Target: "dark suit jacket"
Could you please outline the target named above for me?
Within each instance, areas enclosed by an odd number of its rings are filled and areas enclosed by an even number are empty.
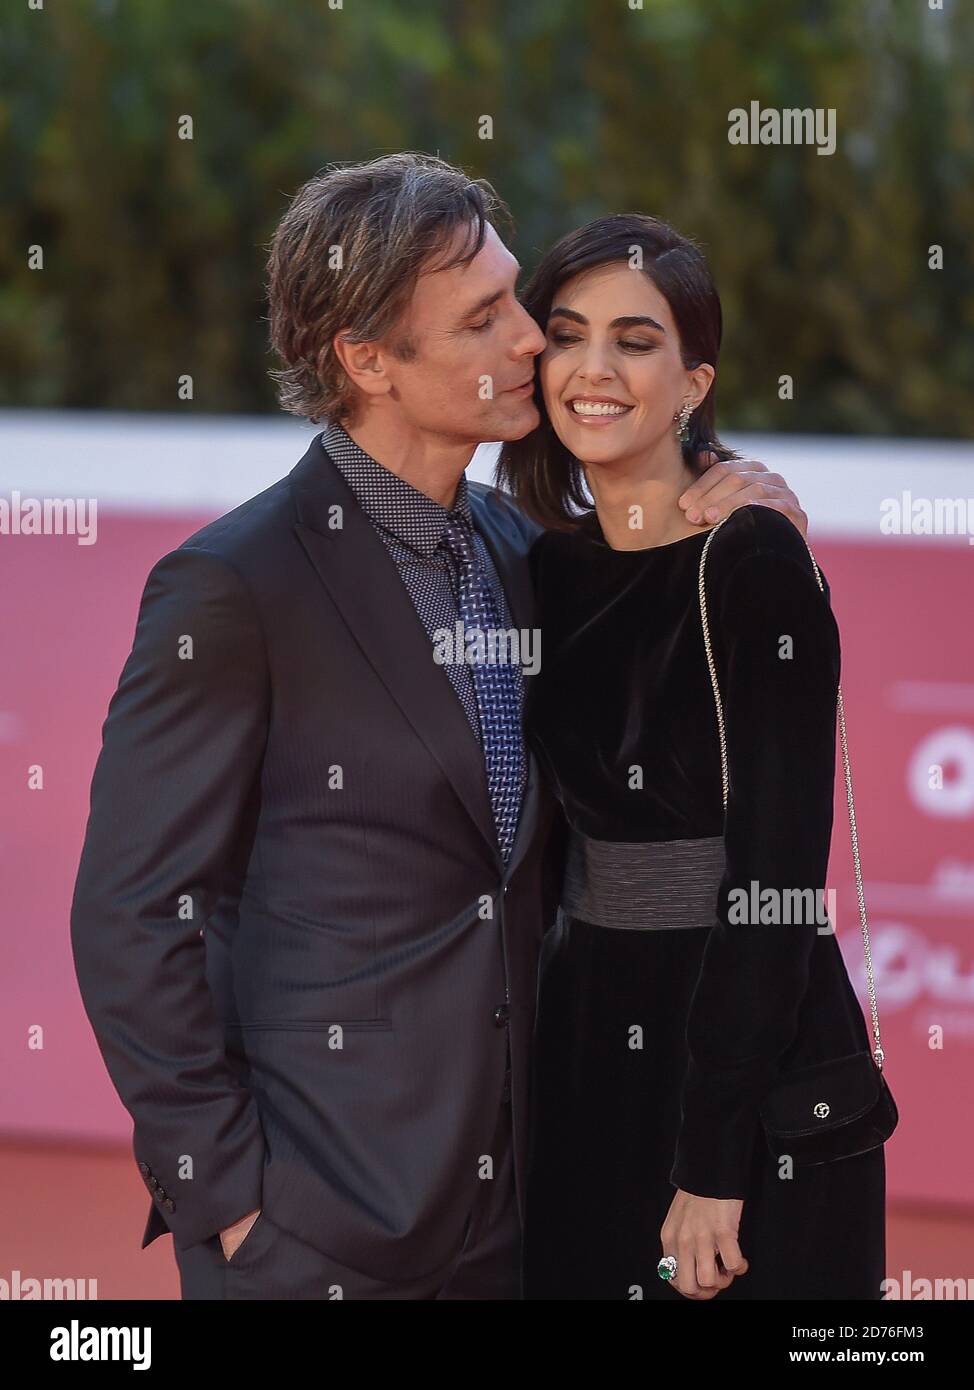
[[[73,955],[84,1003],[113,1082],[134,1121],[134,1154],[153,1199],[142,1246],[169,1228],[180,1250],[211,1237],[260,1205],[277,1224],[354,1269],[388,1280],[438,1271],[457,1253],[497,1119],[510,1037],[517,1196],[523,1198],[538,947],[557,905],[560,808],[541,783],[533,755],[516,842],[505,870],[497,848],[482,752],[385,547],[317,437],[290,475],[194,535],[152,567],[142,598],[135,638],[106,718],[71,916]],[[518,629],[536,626],[526,554],[538,531],[503,494],[475,482],[470,488],[474,519],[494,558]]]

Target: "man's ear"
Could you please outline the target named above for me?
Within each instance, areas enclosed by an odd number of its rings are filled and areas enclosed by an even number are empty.
[[[384,364],[384,352],[378,342],[353,342],[342,336],[348,329],[337,331],[333,339],[333,349],[346,375],[353,384],[367,394],[375,396],[388,393],[392,388]]]

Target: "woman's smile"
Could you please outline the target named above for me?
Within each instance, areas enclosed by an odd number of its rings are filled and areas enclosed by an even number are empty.
[[[569,414],[575,422],[587,427],[608,425],[628,416],[635,407],[606,396],[575,395],[565,402]]]

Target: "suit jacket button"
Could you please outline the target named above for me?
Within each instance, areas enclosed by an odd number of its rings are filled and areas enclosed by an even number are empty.
[[[503,1027],[508,1022],[510,1013],[509,1007],[506,1003],[494,1009],[492,1017],[496,1027]]]
[[[172,1198],[167,1197],[164,1203],[165,1207],[171,1212],[175,1210],[175,1204]]]

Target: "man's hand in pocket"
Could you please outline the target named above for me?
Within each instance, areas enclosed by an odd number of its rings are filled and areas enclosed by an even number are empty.
[[[228,1261],[243,1242],[260,1213],[260,1207],[221,1232],[220,1237],[221,1243],[225,1257]]]

